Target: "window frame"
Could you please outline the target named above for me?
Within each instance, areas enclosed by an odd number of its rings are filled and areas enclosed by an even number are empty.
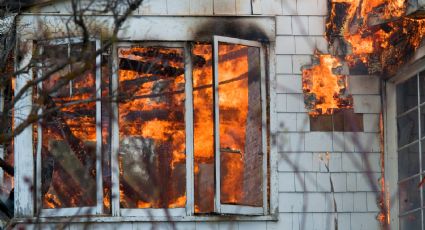
[[[42,185],[41,180],[42,168],[41,159],[42,137],[41,119],[37,124],[37,142],[35,168],[35,202],[36,212],[41,217],[56,217],[67,216],[94,215],[103,214],[103,182],[102,159],[102,139],[101,116],[101,71],[100,67],[101,61],[101,55],[97,55],[95,62],[95,88],[96,92],[95,96],[96,102],[96,111],[95,115],[96,131],[96,206],[89,206],[66,208],[60,208],[46,209],[42,207],[42,202],[41,191]],[[39,52],[43,52],[43,45],[61,45],[68,44],[68,55],[70,55],[71,49],[71,45],[82,42],[82,38],[66,38],[62,39],[56,39],[40,42],[40,46]],[[90,42],[95,42],[95,48],[97,51],[100,47],[100,40],[95,39],[91,39]],[[36,75],[37,79],[42,76],[42,68],[38,68]],[[36,86],[40,89],[42,89],[42,81]],[[42,110],[39,110],[39,114],[42,114]]]
[[[194,208],[194,183],[193,166],[194,162],[193,149],[193,101],[191,49],[193,41],[180,41],[174,42],[164,41],[142,42],[132,41],[118,42],[112,46],[112,64],[111,85],[113,100],[117,97],[118,80],[117,75],[118,67],[118,47],[122,45],[150,44],[155,46],[167,44],[178,44],[185,49],[185,92],[186,96],[185,109],[186,137],[191,137],[186,139],[186,162],[187,203],[184,211],[180,210],[172,215],[176,221],[214,221],[221,220],[226,217],[219,214],[238,214],[233,219],[248,220],[276,220],[278,211],[277,170],[277,147],[271,144],[271,138],[276,129],[273,125],[275,121],[275,89],[273,85],[275,81],[274,50],[275,44],[272,40],[266,44],[254,41],[218,36],[213,36],[212,43],[216,39],[237,44],[260,47],[261,77],[262,129],[262,138],[264,154],[263,161],[265,168],[263,175],[263,206],[260,211],[237,207],[224,207],[223,211],[211,216],[195,215]],[[49,217],[60,218],[77,215],[75,221],[86,218],[95,218],[94,221],[102,221],[103,207],[103,189],[97,189],[97,193],[102,192],[101,200],[97,194],[97,207],[83,207],[71,208],[45,209],[38,213],[41,202],[38,196],[41,187],[38,183],[40,172],[35,171],[36,192],[31,194],[17,187],[15,201],[22,195],[35,200],[32,207],[35,214],[42,221],[49,222]],[[112,197],[119,197],[119,184],[112,183],[111,214],[108,214],[109,219],[117,218],[121,221],[126,220],[132,221],[136,220],[145,221],[160,220],[166,222],[165,209],[147,209],[142,212],[131,210],[121,212],[119,206],[119,200]],[[101,93],[100,89],[101,73],[101,54],[96,59],[96,96],[100,99]],[[117,181],[119,174],[113,172],[118,170],[118,161],[111,160],[111,180]],[[97,178],[102,173],[101,164],[98,147],[102,140],[97,140],[96,155],[96,168],[99,172]],[[97,100],[96,105],[96,132],[100,128],[100,122],[101,101]],[[119,140],[111,136],[111,156],[116,157],[113,152],[117,152]],[[55,39],[47,42],[59,44],[73,41],[78,42],[78,38],[70,39]],[[112,111],[112,116],[117,117],[118,108],[116,103],[111,103]],[[31,135],[27,132],[23,135],[18,135],[18,140],[28,140]],[[111,122],[112,135],[119,128],[116,122]],[[17,77],[17,81],[26,82],[27,75]],[[41,170],[39,156],[37,152],[36,168]],[[22,161],[15,166],[25,172]],[[96,40],[96,48],[100,48],[100,40]],[[102,184],[97,183],[97,188],[102,188]],[[32,46],[33,40],[27,40]],[[241,211],[236,213],[235,208]],[[266,95],[267,87],[269,97]],[[101,134],[96,136],[101,139]],[[23,103],[31,103],[29,100]],[[271,75],[268,79],[266,74]],[[18,221],[21,216],[17,215]],[[34,73],[36,76],[41,73]],[[18,174],[23,175],[18,170]],[[216,77],[214,72],[214,80]]]
[[[417,87],[419,93],[420,83],[419,74],[425,70],[425,59],[419,60],[418,56],[423,56],[425,53],[425,49],[423,48],[418,50],[414,58],[392,78],[383,81],[383,96],[385,99],[383,114],[384,128],[384,149],[385,153],[384,157],[385,165],[385,174],[386,200],[389,213],[388,221],[391,227],[397,229],[400,227],[399,214],[399,191],[398,186],[399,182],[398,175],[398,154],[399,149],[398,145],[397,112],[397,86],[413,78],[417,78],[418,83]],[[418,119],[419,125],[418,129],[420,129],[420,118],[421,112],[420,108],[425,104],[420,102],[420,95],[418,95]],[[419,174],[420,178],[424,178],[425,174],[423,169]],[[418,141],[419,143],[424,140],[424,135],[418,137]],[[421,161],[422,156],[420,145],[419,146],[419,160]],[[401,149],[407,148],[413,144],[412,143],[402,146]],[[399,181],[406,181],[410,178],[414,178],[414,176],[410,176]],[[413,213],[416,209],[403,213],[406,214]],[[423,192],[420,192],[421,200],[424,200]],[[424,217],[422,217],[422,223],[423,227],[425,224]],[[424,210],[422,203],[418,209]],[[413,108],[408,111],[415,111]],[[422,185],[421,190],[425,190]],[[422,216],[423,216],[424,211],[422,211]]]
[[[112,187],[111,200],[112,216],[119,216],[130,217],[139,216],[145,217],[156,216],[167,216],[171,217],[191,215],[194,211],[193,192],[193,165],[189,162],[193,162],[193,134],[193,113],[192,90],[192,79],[190,55],[190,44],[186,42],[120,42],[114,45],[112,54],[113,64],[113,72],[111,80],[112,84],[112,96],[113,100],[112,107],[111,140],[111,179]],[[119,70],[118,57],[118,48],[130,48],[134,46],[176,48],[180,48],[184,50],[185,73],[185,126],[186,164],[186,206],[183,208],[171,208],[167,209],[159,208],[120,208],[119,175],[119,126],[117,118],[119,117],[118,110],[118,101],[117,103],[119,79],[118,74]]]
[[[266,90],[265,83],[266,79],[265,62],[266,59],[263,45],[260,42],[220,36],[213,36],[213,56],[214,58],[213,63],[214,103],[214,121],[215,171],[215,182],[216,186],[215,193],[215,210],[217,213],[230,214],[261,215],[266,215],[268,211],[267,186],[268,182],[267,169],[267,131],[266,98]],[[221,184],[220,177],[221,179],[220,164],[221,160],[220,139],[219,102],[219,94],[218,90],[219,82],[219,73],[218,69],[219,57],[218,53],[219,42],[230,44],[241,45],[259,48],[260,60],[260,69],[261,73],[260,80],[260,87],[261,97],[260,99],[262,112],[262,127],[261,131],[263,163],[262,164],[262,173],[263,207],[254,207],[243,205],[237,205],[221,204],[220,194],[221,196]]]

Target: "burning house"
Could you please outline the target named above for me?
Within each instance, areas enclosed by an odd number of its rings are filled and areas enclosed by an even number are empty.
[[[425,2],[417,0],[143,0],[140,5],[125,1],[107,1],[43,0],[0,3],[2,14],[13,14],[14,39],[2,41],[3,50],[13,47],[0,64],[3,71],[0,83],[0,168],[0,208],[9,228],[59,228],[152,229],[351,229],[425,229],[424,150],[425,115],[425,49],[423,42],[425,31]]]

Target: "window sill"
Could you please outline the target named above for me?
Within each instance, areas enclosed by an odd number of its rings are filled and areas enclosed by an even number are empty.
[[[278,215],[255,216],[227,215],[217,215],[215,216],[192,216],[170,217],[165,216],[143,217],[144,216],[136,217],[127,217],[119,216],[121,217],[105,216],[77,217],[43,217],[21,218],[14,218],[12,221],[13,224],[28,223],[105,223],[128,222],[168,222],[172,221],[177,222],[202,222],[209,221],[213,222],[222,221],[278,221]]]

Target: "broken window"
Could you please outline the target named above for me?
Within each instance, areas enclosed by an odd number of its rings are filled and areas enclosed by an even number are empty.
[[[45,99],[43,112],[55,107],[60,107],[42,119],[34,130],[37,159],[37,201],[42,212],[48,215],[93,214],[101,213],[125,216],[177,216],[211,214],[215,213],[263,215],[268,213],[268,172],[266,87],[265,50],[264,45],[258,42],[214,36],[213,42],[169,42],[119,43],[111,55],[105,53],[100,64],[100,57],[90,61],[100,66],[83,72],[71,80],[64,82],[63,78],[85,64],[73,59],[86,51],[79,42],[56,42],[41,45],[41,56],[46,57],[38,76],[52,68],[51,61],[65,57],[74,60],[37,87],[37,94]],[[90,53],[98,46],[98,42],[92,42]],[[60,208],[63,212],[53,213]]]

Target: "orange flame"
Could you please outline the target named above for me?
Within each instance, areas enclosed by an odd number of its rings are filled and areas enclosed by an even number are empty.
[[[303,90],[305,95],[307,108],[309,107],[310,115],[327,114],[332,114],[335,109],[342,108],[352,108],[352,103],[350,98],[343,95],[344,91],[347,86],[346,81],[346,77],[342,75],[333,74],[334,69],[341,67],[340,61],[336,58],[329,55],[319,54],[317,53],[315,57],[319,59],[319,63],[308,69],[303,69]]]

